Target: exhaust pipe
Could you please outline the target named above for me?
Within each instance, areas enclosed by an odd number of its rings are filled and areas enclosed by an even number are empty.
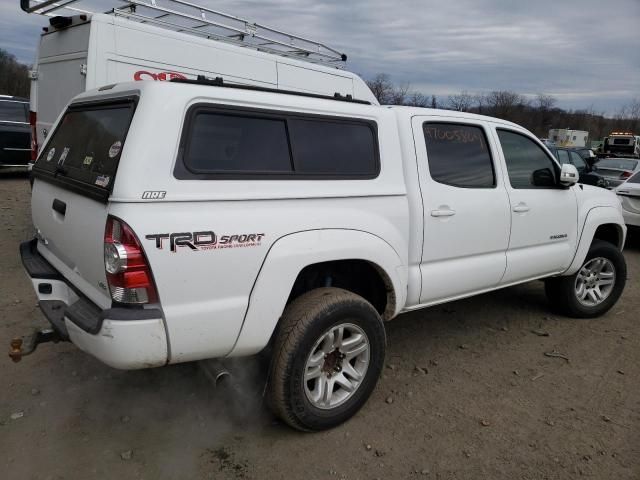
[[[200,367],[208,379],[213,383],[216,388],[223,387],[228,388],[231,384],[231,374],[224,366],[220,360],[206,360],[199,362]]]

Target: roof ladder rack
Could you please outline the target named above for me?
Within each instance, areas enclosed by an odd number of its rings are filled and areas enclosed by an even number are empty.
[[[257,23],[184,0],[104,0],[101,4],[115,4],[107,13],[143,23],[152,24],[166,29],[224,42],[290,58],[294,58],[320,64],[331,65],[339,68],[343,66],[347,59],[346,55],[331,47],[316,41]],[[86,3],[96,4],[96,0],[20,0],[21,9],[28,13],[36,13],[48,16],[101,13],[92,8]]]

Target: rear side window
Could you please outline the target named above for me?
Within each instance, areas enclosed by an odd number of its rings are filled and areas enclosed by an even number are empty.
[[[460,124],[444,123],[423,123],[423,130],[427,152],[430,175],[437,182],[457,187],[470,188],[493,188],[496,184],[492,160],[484,131],[481,127]]]
[[[376,156],[375,139],[372,129],[366,124],[349,124],[320,120],[292,119],[289,124],[296,171],[307,174],[366,175],[371,175],[375,173],[376,165]]]
[[[187,143],[185,160],[191,170],[198,173],[217,172],[255,172],[259,173],[278,172],[290,172],[292,168],[286,130],[286,122],[280,119],[248,117],[201,112],[194,117]]]
[[[188,112],[182,136],[179,157],[174,172],[175,177],[179,179],[285,178],[334,179],[353,179],[374,178],[379,173],[379,156],[377,142],[376,123],[363,120],[277,112],[219,108],[209,106],[197,105]]]
[[[65,113],[34,165],[34,174],[46,179],[64,184],[73,189],[105,201],[111,190],[124,143],[134,113],[135,105],[133,100],[114,103],[71,106]]]

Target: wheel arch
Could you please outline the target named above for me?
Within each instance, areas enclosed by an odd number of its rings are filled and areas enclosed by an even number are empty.
[[[304,281],[314,277],[323,279],[322,275],[314,275],[324,270],[331,272],[348,271],[349,267],[356,268],[361,272],[375,273],[376,277],[384,286],[386,299],[381,314],[386,321],[401,312],[406,300],[407,267],[393,247],[381,238],[368,232],[342,229],[325,229],[299,232],[282,237],[271,246],[258,273],[250,295],[242,327],[230,356],[250,355],[259,352],[267,345],[287,304],[309,290],[309,286],[327,286]],[[332,284],[361,295],[373,304],[378,304],[361,291],[354,291],[353,285],[345,284],[344,279]]]
[[[562,275],[572,275],[577,271],[583,263],[585,258],[594,239],[602,240],[611,243],[621,250],[623,248],[626,236],[626,228],[621,214],[619,210],[613,207],[595,207],[589,210],[586,216],[584,225],[579,240],[575,255],[570,266]]]

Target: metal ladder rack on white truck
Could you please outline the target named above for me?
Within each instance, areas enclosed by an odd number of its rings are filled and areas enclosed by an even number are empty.
[[[96,11],[83,0],[20,0],[24,12],[41,14],[50,17],[50,26],[43,29],[32,77],[31,97],[32,151],[33,159],[55,120],[71,98],[84,91],[116,83],[135,80],[165,81],[175,78],[194,79],[201,75],[212,78],[223,77],[227,82],[326,95],[340,94],[378,104],[374,95],[359,76],[343,69],[347,56],[339,51],[324,44],[183,0],[118,0],[104,1],[115,6],[107,13]]]

